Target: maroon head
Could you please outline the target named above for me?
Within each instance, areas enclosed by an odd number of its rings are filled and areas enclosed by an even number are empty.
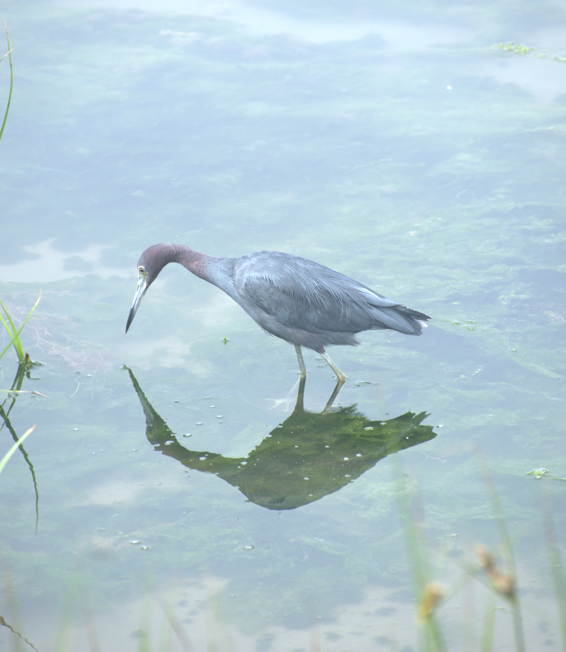
[[[146,291],[157,277],[164,266],[175,260],[176,252],[174,245],[161,243],[161,244],[152,245],[143,252],[138,262],[138,283],[132,306],[128,318],[126,328],[127,333]]]

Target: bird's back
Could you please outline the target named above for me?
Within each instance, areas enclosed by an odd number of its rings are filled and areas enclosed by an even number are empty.
[[[292,343],[308,347],[321,352],[327,344],[357,344],[354,335],[364,330],[391,329],[411,335],[420,335],[427,316],[382,296],[353,279],[312,261],[300,257],[278,252],[255,252],[234,260],[233,273],[233,297],[265,330]]]

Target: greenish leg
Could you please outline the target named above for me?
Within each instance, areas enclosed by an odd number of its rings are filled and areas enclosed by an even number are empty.
[[[321,355],[335,373],[337,378],[338,383],[343,384],[347,378],[347,377],[339,368],[330,358],[326,353],[322,353]]]

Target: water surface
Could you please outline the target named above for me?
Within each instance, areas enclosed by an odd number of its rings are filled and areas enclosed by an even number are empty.
[[[16,319],[23,318],[42,290],[42,301],[25,331],[24,343],[36,365],[22,381],[18,397],[5,395],[0,454],[34,423],[37,429],[1,474],[0,643],[18,650],[30,647],[14,630],[40,650],[417,650],[420,644],[414,613],[415,557],[427,550],[431,565],[428,577],[446,587],[437,615],[449,650],[478,649],[483,625],[496,608],[495,646],[509,651],[514,645],[511,606],[477,572],[477,543],[499,555],[504,548],[492,487],[496,487],[512,545],[527,649],[562,649],[554,582],[560,571],[548,556],[553,523],[561,554],[565,533],[564,357],[566,270],[564,265],[566,53],[562,48],[566,19],[565,4],[487,2],[465,5],[364,3],[225,5],[79,2],[9,2],[5,11],[14,53],[15,96],[0,151],[0,297]],[[321,413],[335,385],[329,368],[312,352],[306,352],[307,380],[303,406],[296,407],[298,369],[292,347],[263,333],[227,296],[179,268],[167,267],[148,293],[127,337],[123,330],[136,284],[136,261],[148,244],[173,241],[213,255],[238,256],[254,250],[280,250],[311,258],[432,316],[431,326],[420,339],[387,332],[362,334],[359,348],[335,348],[329,353],[349,377],[331,413]],[[2,388],[11,387],[17,364],[9,354],[2,359]],[[399,513],[422,533],[406,551]],[[8,60],[0,64],[1,101],[7,100]]]

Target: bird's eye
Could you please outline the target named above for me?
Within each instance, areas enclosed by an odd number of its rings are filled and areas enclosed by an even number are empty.
[[[144,267],[139,265],[138,270],[140,276],[144,276],[148,274],[147,273]]]

